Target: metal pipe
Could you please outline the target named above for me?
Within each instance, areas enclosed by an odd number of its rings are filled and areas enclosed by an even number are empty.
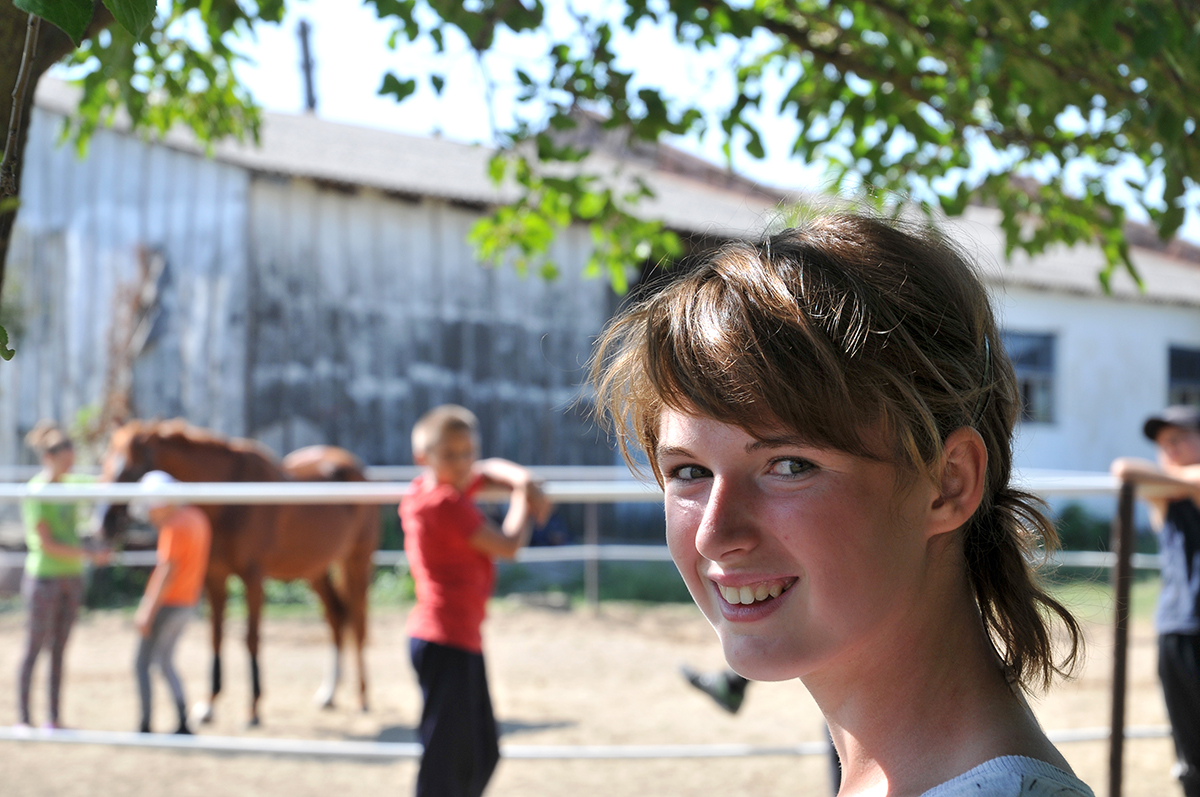
[[[1112,532],[1111,547],[1116,556],[1116,565],[1113,570],[1112,581],[1114,596],[1114,640],[1109,768],[1109,797],[1120,797],[1122,789],[1127,673],[1129,602],[1132,579],[1133,513],[1136,494],[1134,483],[1126,481],[1120,487],[1117,512]]]
[[[597,610],[599,606],[599,531],[598,504],[593,502],[585,505],[584,514],[584,535],[585,547],[589,548],[589,554],[585,561],[585,572],[584,576],[586,601],[593,610]]]

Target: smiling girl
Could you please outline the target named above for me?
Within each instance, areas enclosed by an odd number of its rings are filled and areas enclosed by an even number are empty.
[[[665,492],[668,546],[690,592],[719,635],[727,660],[738,673],[755,680],[802,679],[826,717],[843,767],[840,795],[1092,796],[1041,730],[1023,695],[1072,670],[1083,639],[1071,614],[1039,587],[1028,561],[1057,540],[1036,499],[1010,487],[1011,440],[1020,398],[983,286],[965,256],[935,233],[857,215],[831,215],[753,244],[731,243],[618,315],[599,341],[591,372],[601,414],[616,430],[624,452],[642,448]],[[1051,623],[1064,626],[1066,647],[1056,661]]]

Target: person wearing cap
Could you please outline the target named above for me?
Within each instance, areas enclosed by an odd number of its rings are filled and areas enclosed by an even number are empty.
[[[1162,567],[1162,583],[1155,621],[1159,636],[1159,673],[1177,755],[1174,771],[1187,797],[1200,797],[1200,505],[1200,407],[1174,405],[1145,421],[1144,434],[1158,446],[1158,462],[1122,457],[1113,462],[1111,471],[1118,479],[1156,488],[1145,497],[1150,506],[1153,525],[1158,532]]]
[[[198,507],[152,497],[130,501],[130,514],[137,519],[149,522],[158,529],[157,562],[135,614],[134,623],[141,637],[134,662],[140,700],[140,732],[149,733],[151,729],[151,697],[150,668],[152,664],[159,668],[173,696],[178,714],[177,734],[190,734],[184,691],[173,661],[175,648],[198,603],[207,567],[212,528],[207,517]],[[176,483],[174,478],[162,471],[150,471],[139,482],[148,488],[164,488]]]
[[[86,549],[77,531],[77,508],[75,504],[28,499],[22,503],[27,549],[22,585],[22,596],[27,609],[27,629],[25,646],[19,661],[17,682],[18,728],[27,729],[31,726],[30,695],[36,660],[43,649],[49,649],[48,714],[43,726],[47,730],[60,729],[60,700],[66,644],[83,598],[83,573],[86,560],[101,565],[108,559],[107,551]],[[32,489],[56,483],[76,483],[90,480],[70,472],[75,464],[74,446],[70,438],[52,421],[42,420],[26,435],[25,442],[40,457],[42,468],[28,483]]]

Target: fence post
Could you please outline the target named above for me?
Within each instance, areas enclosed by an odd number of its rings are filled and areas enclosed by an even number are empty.
[[[1126,481],[1121,484],[1110,546],[1116,555],[1112,578],[1115,611],[1109,770],[1109,797],[1120,797],[1122,792],[1123,758],[1127,671],[1129,604],[1132,579],[1133,511],[1136,492],[1134,483]]]
[[[588,605],[595,611],[599,606],[599,530],[598,503],[591,502],[584,505],[584,541],[587,548],[585,563],[585,595]]]

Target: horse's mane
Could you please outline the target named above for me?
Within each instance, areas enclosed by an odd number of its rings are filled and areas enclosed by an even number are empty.
[[[257,441],[243,438],[227,438],[214,432],[193,425],[182,419],[177,418],[168,420],[131,421],[113,434],[114,443],[119,439],[118,435],[145,440],[152,438],[157,438],[167,443],[183,444],[210,449],[217,449],[247,456],[261,458],[278,470],[281,466],[278,456],[267,447]]]

